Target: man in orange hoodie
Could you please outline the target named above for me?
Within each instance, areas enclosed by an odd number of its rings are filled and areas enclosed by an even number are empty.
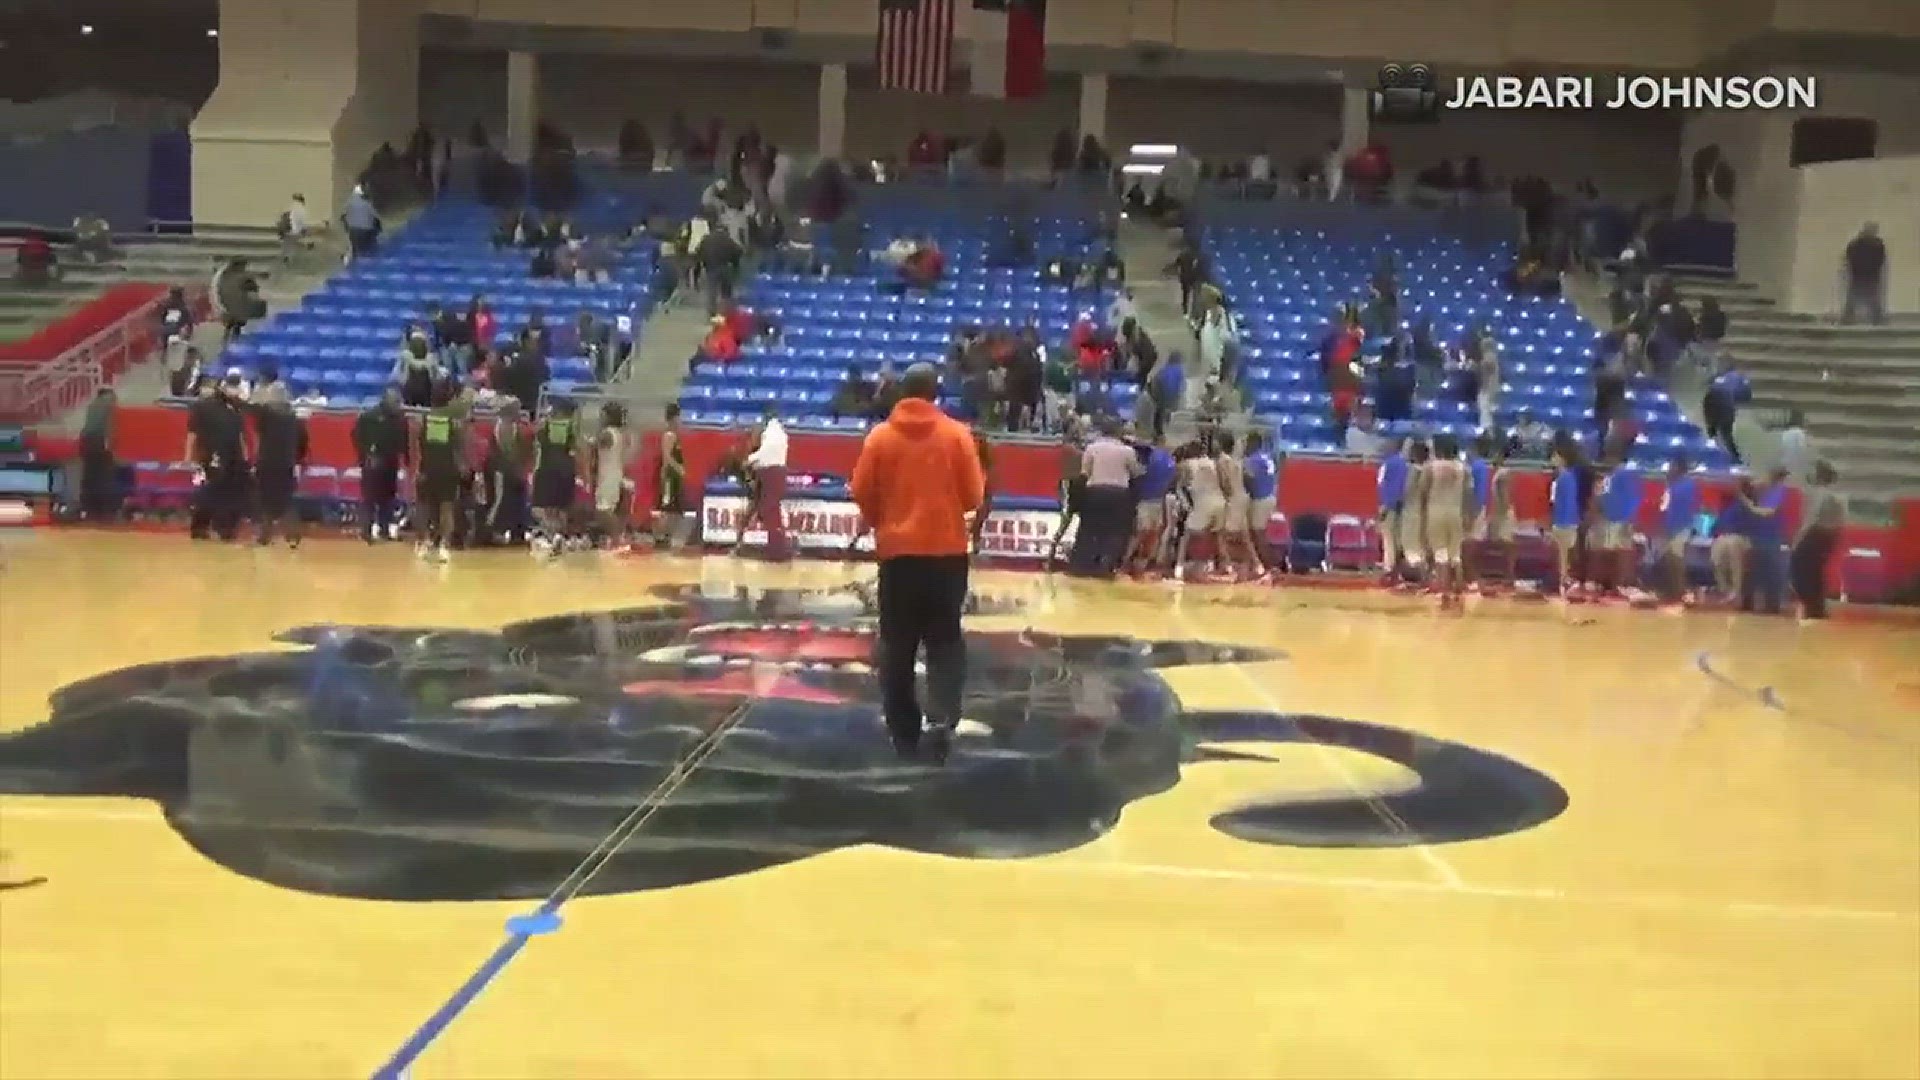
[[[960,717],[966,658],[960,620],[968,590],[969,513],[981,508],[986,480],[970,430],[937,408],[938,374],[930,364],[915,364],[902,377],[902,399],[866,439],[852,476],[852,495],[873,532],[879,563],[880,674],[884,716],[896,751],[906,758],[917,755],[924,741],[935,761],[944,761]],[[930,702],[924,715],[915,690],[915,661],[924,643]]]

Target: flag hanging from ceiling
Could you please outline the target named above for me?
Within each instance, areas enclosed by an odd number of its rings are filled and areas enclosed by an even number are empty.
[[[876,59],[881,87],[935,94],[945,93],[948,89],[952,63],[955,0],[880,0]]]
[[[971,36],[973,41],[971,83],[974,94],[1015,99],[1039,96],[1045,89],[1045,44],[1046,0],[972,0]]]

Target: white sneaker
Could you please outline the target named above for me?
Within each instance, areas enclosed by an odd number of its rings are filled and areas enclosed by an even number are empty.
[[[552,542],[545,537],[535,537],[529,544],[530,552],[534,558],[543,560],[551,558],[555,552]]]
[[[386,539],[390,541],[399,541],[401,537],[399,525],[389,524],[386,528]]]
[[[440,563],[446,563],[450,562],[451,555],[449,547],[444,544],[440,544],[433,550],[433,560]]]
[[[1175,566],[1172,576],[1172,580],[1176,583],[1184,583],[1186,568],[1184,564]]]
[[[427,541],[423,540],[417,542],[415,546],[415,553],[417,557],[424,559],[429,557],[432,553],[432,547]]]

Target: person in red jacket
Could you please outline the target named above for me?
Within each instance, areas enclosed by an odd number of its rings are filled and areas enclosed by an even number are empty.
[[[868,434],[850,480],[852,496],[873,533],[878,558],[879,672],[885,720],[896,751],[903,757],[916,756],[924,743],[936,761],[944,760],[960,717],[966,658],[961,618],[968,591],[969,536],[968,515],[982,509],[986,488],[980,453],[970,429],[943,413],[936,404],[939,378],[934,366],[922,363],[911,366],[902,379],[902,397],[886,420]],[[924,644],[930,701],[924,714],[916,693],[915,661]]]
[[[730,363],[740,358],[742,350],[741,340],[725,316],[715,314],[710,322],[710,328],[699,348],[689,362],[688,368],[690,376],[701,361],[708,361],[725,364]]]

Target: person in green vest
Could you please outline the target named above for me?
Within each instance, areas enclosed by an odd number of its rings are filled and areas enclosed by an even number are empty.
[[[552,556],[571,544],[574,538],[571,519],[576,497],[580,434],[575,405],[564,399],[555,399],[537,426],[535,436],[532,492],[535,523],[532,551],[538,557]]]
[[[434,388],[431,407],[418,425],[417,454],[419,469],[416,496],[425,534],[419,548],[421,555],[444,563],[450,559],[449,543],[456,529],[462,485],[465,478],[466,427],[464,412],[456,403],[454,383],[443,381]]]

